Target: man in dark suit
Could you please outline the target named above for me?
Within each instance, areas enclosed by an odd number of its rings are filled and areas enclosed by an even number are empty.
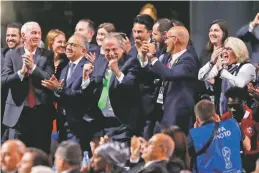
[[[189,39],[189,34],[186,28],[182,26],[175,26],[170,29],[167,33],[166,46],[167,44],[167,52],[172,55],[167,60],[167,65],[165,65],[153,56],[154,52],[150,52],[146,55],[151,63],[151,67],[154,72],[163,79],[163,83],[160,89],[159,96],[163,100],[164,114],[159,126],[157,126],[159,130],[161,127],[168,127],[172,125],[177,125],[187,134],[192,125],[192,119],[194,115],[193,108],[195,104],[195,100],[196,92],[198,88],[198,81],[197,77],[199,68],[198,58],[194,56],[186,50]],[[143,62],[147,61],[147,59],[143,59]]]
[[[54,165],[56,168],[56,172],[59,173],[65,172],[68,173],[80,173],[80,167],[82,159],[82,151],[79,145],[78,144],[71,141],[63,141],[58,147],[55,154],[55,160]]]
[[[88,53],[91,53],[97,55],[94,57],[98,57],[100,51],[99,47],[95,44],[93,42],[93,37],[95,34],[95,23],[89,19],[81,19],[77,24],[75,30],[75,34],[80,34],[85,37],[88,41],[89,42]]]
[[[87,50],[86,45],[88,43],[86,39],[82,36],[77,33],[69,38],[66,48],[66,55],[70,61],[68,65],[61,71],[60,82],[54,76],[49,80],[42,81],[42,85],[54,91],[57,98],[58,103],[59,107],[59,112],[62,114],[60,118],[60,122],[66,127],[59,133],[63,132],[63,136],[60,135],[61,140],[73,139],[80,143],[83,150],[90,151],[90,147],[89,144],[92,139],[93,134],[100,131],[99,123],[97,123],[98,119],[98,116],[95,116],[94,110],[90,107],[95,103],[91,97],[92,93],[88,95],[90,93],[85,90],[89,89],[82,89],[82,85],[83,77],[82,79],[83,69],[85,64],[90,63],[84,56]],[[62,122],[62,117],[65,120]]]
[[[138,121],[141,116],[140,94],[138,83],[137,74],[139,70],[139,61],[135,58],[130,57],[125,54],[123,48],[123,38],[118,34],[109,34],[105,39],[103,43],[105,58],[98,58],[95,63],[93,74],[93,79],[90,84],[98,85],[100,92],[95,97],[99,99],[98,104],[100,112],[104,118],[103,123],[104,129],[108,136],[115,140],[122,141],[129,141],[131,137],[135,134],[139,132]]]
[[[170,156],[173,154],[175,146],[174,142],[170,136],[160,133],[155,135],[150,139],[146,145],[143,150],[142,157],[144,160],[144,162],[141,162],[132,168],[129,172],[130,173],[179,173],[183,168],[180,162],[179,163],[175,161],[168,161],[170,160]]]
[[[251,57],[251,62],[255,67],[258,65],[259,61],[259,13],[257,13],[253,21],[239,29],[236,34],[238,38],[239,38],[246,42],[250,42],[252,47],[252,53],[250,59]]]
[[[13,49],[22,45],[21,29],[22,25],[19,23],[12,23],[7,25],[6,36],[6,43],[8,47],[6,48],[2,48],[1,51],[1,70],[3,70],[4,66],[4,61],[6,53],[7,53]],[[8,87],[1,87],[1,121],[2,123],[5,107],[5,105],[8,93]],[[2,136],[5,130],[4,125],[1,124],[1,136]]]
[[[39,148],[48,153],[50,145],[50,139],[52,127],[53,114],[55,110],[52,102],[51,91],[44,89],[41,85],[41,80],[49,79],[54,72],[53,65],[53,53],[43,49],[39,49],[38,45],[41,39],[41,29],[38,23],[34,22],[28,22],[23,25],[21,32],[22,36],[25,41],[24,46],[16,49],[6,55],[4,69],[2,73],[1,83],[3,87],[8,86],[9,90],[4,113],[3,124],[9,127],[8,133],[4,135],[5,139],[18,137],[20,139],[28,146]]]

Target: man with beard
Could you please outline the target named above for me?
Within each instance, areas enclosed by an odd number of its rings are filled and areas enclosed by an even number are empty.
[[[13,49],[14,49],[17,47],[22,45],[22,39],[20,31],[21,31],[21,26],[23,26],[19,23],[12,23],[7,25],[6,36],[6,44],[9,46],[6,48],[2,48],[1,51],[1,69],[3,70],[4,65],[4,61],[6,53],[7,53]],[[1,101],[1,123],[3,117],[6,100],[8,92],[8,88],[6,87],[1,87],[1,94],[2,92]],[[3,135],[4,129],[4,125],[1,125],[1,136]]]
[[[248,92],[243,88],[236,87],[232,87],[226,91],[225,96],[227,97],[228,103],[228,109],[229,111],[223,114],[221,118],[223,121],[231,118],[235,118],[239,124],[243,132],[251,141],[251,150],[249,151],[245,151],[243,154],[243,166],[246,170],[248,172],[252,172],[255,168],[255,164],[256,160],[259,156],[259,124],[253,120],[252,111],[246,104],[246,100],[248,100]]]

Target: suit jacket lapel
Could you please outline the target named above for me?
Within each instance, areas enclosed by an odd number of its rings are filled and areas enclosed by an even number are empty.
[[[34,58],[34,63],[38,66],[40,66],[41,54],[41,50],[38,48],[37,47]]]
[[[68,72],[69,66],[69,64],[67,64],[62,71],[59,79],[60,83],[64,78],[65,84],[64,82],[64,86],[66,86],[66,81],[67,83],[66,78]]]
[[[67,87],[69,87],[78,77],[82,76],[82,71],[84,63],[85,65],[86,59],[84,56],[77,65],[71,75],[70,80],[66,81],[67,83]]]

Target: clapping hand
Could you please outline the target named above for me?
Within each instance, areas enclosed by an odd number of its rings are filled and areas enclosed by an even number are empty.
[[[96,54],[94,53],[88,52],[90,53],[86,53],[86,57],[91,63],[95,63],[94,62],[96,58]]]
[[[252,27],[255,28],[259,23],[259,13],[257,13],[254,19],[251,23]]]
[[[43,86],[53,91],[55,91],[62,87],[64,84],[64,79],[61,80],[61,82],[58,81],[54,75],[52,75],[52,77],[48,80],[42,80],[41,82],[42,86]]]
[[[28,70],[32,70],[35,64],[34,65],[34,61],[33,54],[29,53],[30,54],[26,54],[22,55],[23,59],[23,62],[26,66]]]
[[[92,63],[86,63],[88,64],[84,64],[83,70],[83,74],[82,77],[83,75],[83,80],[87,80],[88,79],[90,74],[93,72],[94,66],[93,67]]]
[[[222,54],[223,48],[217,47],[219,48],[216,48],[213,52],[211,56],[211,60],[209,61],[213,64],[216,64],[217,60],[220,59],[220,55]]]
[[[259,103],[259,88],[253,89],[255,88],[251,88],[247,90],[249,91],[248,92],[251,97],[253,97],[253,99],[258,105]]]
[[[124,48],[124,49],[126,52],[127,53],[131,50],[131,46],[130,41],[126,35],[126,38],[123,38]]]

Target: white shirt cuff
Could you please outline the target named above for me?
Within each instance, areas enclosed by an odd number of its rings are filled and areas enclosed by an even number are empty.
[[[21,74],[19,70],[17,73],[21,81],[23,81],[24,75]]]
[[[139,61],[142,68],[143,68],[148,64],[148,60],[143,62],[142,55],[140,54],[138,54],[137,57]]]
[[[124,75],[121,71],[121,74],[119,78],[116,76],[116,77],[120,84],[121,82],[122,84],[123,77],[124,79]]]
[[[90,83],[90,79],[88,78],[87,80],[83,80],[81,86],[81,87],[83,90],[87,88],[87,87]]]
[[[30,72],[30,74],[32,74],[36,67],[36,63]]]
[[[130,163],[138,163],[140,159],[141,158],[139,158],[135,160],[134,161],[131,157],[130,159]]]
[[[251,23],[250,22],[248,31],[251,32],[252,32],[254,28],[253,27]]]
[[[153,65],[159,60],[157,58],[150,63]]]

